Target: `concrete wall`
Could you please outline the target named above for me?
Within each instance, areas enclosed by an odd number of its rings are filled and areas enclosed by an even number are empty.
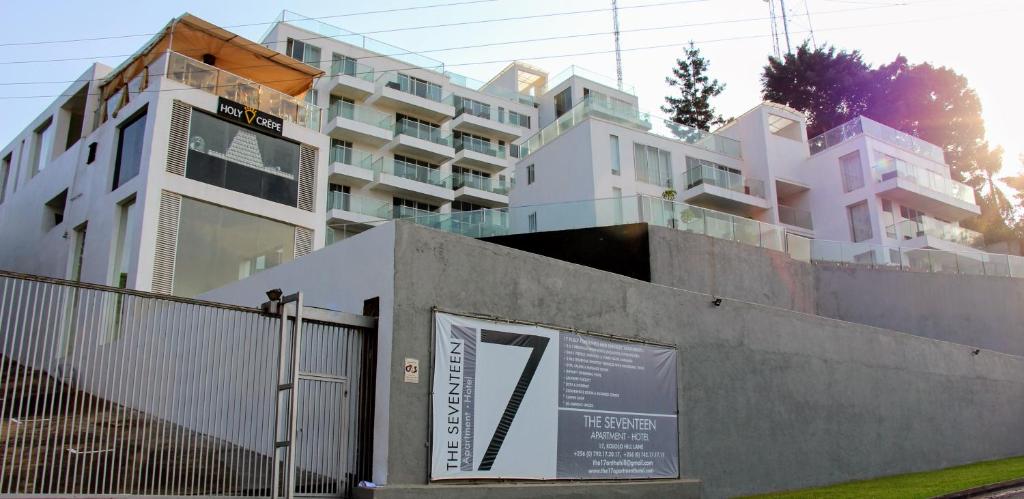
[[[914,334],[1016,355],[1024,357],[1024,310],[1020,306],[1024,301],[1024,280],[1012,278],[907,272],[879,269],[816,265],[814,269],[814,285],[816,292],[816,313],[823,316],[902,331]]]
[[[762,249],[734,242],[688,233],[673,229],[648,225],[648,236],[650,251],[651,282],[673,287],[809,313],[815,313],[814,265],[791,259],[786,253]]]
[[[702,479],[706,497],[721,497],[802,487],[942,467],[1024,453],[1024,359],[986,351],[972,356],[970,347],[728,299],[714,308],[708,295],[647,283],[531,254],[400,223],[395,236],[395,282],[420,284],[395,287],[391,376],[401,377],[403,357],[431,359],[432,307],[547,323],[671,343],[679,348],[680,451],[682,476]],[[398,488],[426,484],[429,466],[429,383],[392,383],[391,390],[388,468],[390,484]],[[466,496],[484,492],[466,486]]]

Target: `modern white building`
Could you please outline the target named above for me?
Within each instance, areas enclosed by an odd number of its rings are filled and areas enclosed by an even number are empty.
[[[531,65],[515,62],[484,83],[445,70],[442,62],[316,21],[285,13],[257,44],[188,14],[172,20],[159,34],[116,69],[94,64],[0,153],[0,268],[191,297],[290,260],[388,219],[413,217],[504,227],[504,233],[566,226],[565,219],[591,219],[590,225],[650,219],[668,190],[686,204],[711,209],[699,221],[673,214],[660,222],[682,227],[699,222],[705,234],[738,230],[736,220],[755,220],[786,232],[810,238],[896,247],[966,249],[980,240],[956,222],[980,213],[971,188],[952,180],[939,148],[861,117],[809,141],[801,113],[765,102],[713,133],[687,128],[640,112],[634,92],[574,66],[553,77]]]
[[[766,101],[711,133],[656,119],[638,109],[636,97],[598,79],[575,74],[540,100],[541,129],[523,144],[510,204],[528,230],[542,230],[548,225],[565,226],[564,211],[528,208],[548,203],[590,202],[596,225],[615,218],[657,220],[666,211],[650,198],[667,198],[709,210],[696,223],[706,224],[699,232],[711,234],[737,230],[730,214],[782,227],[787,233],[837,243],[835,251],[850,251],[850,243],[864,243],[864,258],[883,259],[872,246],[974,251],[983,244],[979,233],[960,227],[958,222],[981,214],[971,187],[953,180],[940,148],[861,116],[815,138],[807,139],[805,117],[798,111]],[[683,228],[691,221],[678,219],[659,221]],[[640,200],[640,206],[625,206],[617,199]],[[815,244],[816,251],[829,252],[829,244]],[[841,262],[845,258],[821,258]]]
[[[539,117],[531,95],[446,72],[442,63],[313,20],[283,16],[257,44],[186,13],[173,21],[117,69],[94,64],[0,153],[0,268],[186,296],[195,295],[306,254],[334,240],[333,226],[417,215],[507,206],[515,142],[535,131]]]

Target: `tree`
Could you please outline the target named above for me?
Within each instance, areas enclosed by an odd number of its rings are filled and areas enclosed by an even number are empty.
[[[725,122],[721,115],[717,114],[710,102],[711,98],[718,96],[724,91],[725,85],[708,76],[709,63],[691,41],[688,48],[684,49],[684,58],[676,60],[676,67],[672,69],[673,76],[666,78],[666,84],[680,89],[679,97],[665,96],[666,105],[661,107],[662,111],[670,114],[672,121],[691,127],[705,130]]]
[[[1002,164],[1002,148],[991,148],[986,140],[980,100],[965,78],[949,68],[927,64],[910,64],[904,56],[898,55],[892,63],[873,68],[862,61],[859,52],[838,51],[833,47],[810,48],[806,42],[793,54],[787,54],[782,60],[770,56],[761,78],[763,97],[808,113],[808,136],[815,136],[858,116],[864,116],[941,147],[954,179],[963,181],[975,189],[982,215],[975,220],[965,221],[964,225],[982,232],[990,243],[1012,237],[1013,207],[995,181]]]

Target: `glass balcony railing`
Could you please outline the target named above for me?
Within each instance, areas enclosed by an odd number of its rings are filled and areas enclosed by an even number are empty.
[[[317,106],[264,85],[257,83],[175,52],[168,52],[166,77],[194,88],[202,90],[259,110],[316,131],[320,131],[322,110]]]
[[[945,163],[944,153],[941,147],[867,118],[859,116],[809,140],[809,148],[812,155],[832,147],[858,135],[865,134],[905,150],[921,155],[939,163]]]
[[[556,87],[565,81],[574,76],[586,79],[613,89],[618,89],[618,83],[616,79],[609,76],[604,75],[573,65],[572,65],[552,77],[549,77],[543,92],[545,93]],[[634,86],[629,84],[624,84],[620,91],[636,96],[636,91]]]
[[[431,168],[402,161],[393,160],[389,163],[384,163],[383,172],[404,178],[440,187],[451,188],[451,177],[442,177],[441,171],[436,168]]]
[[[452,135],[442,133],[440,128],[421,123],[403,119],[396,122],[395,135],[406,135],[428,141],[439,145],[452,147]]]
[[[455,73],[447,71],[444,73],[452,84],[464,87],[503,99],[532,106],[534,102],[533,96],[523,94],[510,90],[503,89],[491,86],[484,82]]]
[[[617,122],[626,126],[653,133],[736,159],[742,158],[740,142],[733,139],[665,120],[652,120],[650,115],[627,103],[609,98],[594,92],[553,122],[544,127],[521,144],[521,158],[526,156],[542,147],[584,120],[592,116]]]
[[[457,172],[452,175],[453,183],[453,189],[456,190],[463,187],[467,187],[502,195],[507,195],[511,189],[512,181],[501,179],[495,179],[491,177],[486,177],[478,174],[466,172]]]
[[[369,107],[341,101],[336,101],[328,107],[328,121],[331,121],[339,117],[360,122],[392,132],[395,128],[393,115],[386,114]]]
[[[506,159],[506,147],[502,145],[495,146],[491,142],[473,137],[463,135],[454,139],[454,147],[456,152],[467,150],[473,151],[500,159]]]
[[[389,202],[361,196],[335,191],[329,191],[327,199],[327,210],[335,209],[358,213],[377,218],[391,218],[391,205]]]
[[[928,236],[954,243],[972,247],[984,247],[984,239],[981,233],[950,223],[938,220],[931,217],[924,216],[919,220],[903,220],[887,227],[887,236],[894,239],[908,240],[924,236]]]
[[[810,230],[813,230],[813,221],[811,212],[801,209],[779,204],[778,207],[778,213],[780,222],[785,224]]]
[[[381,157],[375,161],[371,154],[363,151],[353,149],[348,147],[332,146],[330,150],[330,163],[337,163],[354,166],[373,171],[380,171],[380,167],[375,167],[375,163],[382,161]]]
[[[398,205],[400,206],[392,206],[392,214],[391,218],[396,219],[424,219],[432,216],[436,216],[437,212]]]
[[[890,158],[886,158],[872,166],[875,179],[880,182],[896,178],[906,179],[927,189],[952,197],[970,204],[976,205],[975,191],[969,186],[946,177],[939,173],[928,169]]]
[[[795,260],[820,263],[882,267],[921,272],[934,272],[1024,278],[1024,257],[967,250],[957,252],[813,239],[786,232],[784,227],[657,197],[638,195],[615,198],[447,213],[427,212],[423,213],[405,212],[412,217],[404,217],[417,224],[471,237],[480,237],[608,226],[635,223],[646,223],[732,241],[756,247],[785,252]],[[343,238],[365,231],[365,225],[352,224],[335,228]]]
[[[372,83],[375,78],[375,70],[370,66],[362,64],[350,59],[332,59],[330,76],[348,76],[366,81]]]
[[[687,189],[703,184],[713,185],[736,192],[763,198],[765,197],[764,182],[760,180],[745,178],[743,175],[702,164],[689,167],[686,172]]]
[[[386,87],[391,88],[413,95],[437,102],[443,102],[441,86],[436,84],[393,71],[387,71],[378,76],[378,84]]]

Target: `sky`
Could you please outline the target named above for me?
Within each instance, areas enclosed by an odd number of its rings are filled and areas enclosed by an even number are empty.
[[[240,0],[157,2],[112,0],[31,2],[0,0],[0,13],[7,22],[0,38],[0,99],[4,109],[0,123],[0,144],[8,143],[59,94],[95,60],[115,67],[174,17],[186,11],[257,41],[284,8],[328,23],[444,62],[446,69],[485,82],[511,60],[521,60],[547,70],[552,75],[573,64],[610,77],[616,76],[610,0],[396,0],[300,1]],[[912,63],[926,62],[951,68],[966,77],[981,99],[989,142],[1005,148],[1002,176],[1024,173],[1019,157],[1024,151],[1024,102],[1020,93],[1024,76],[1019,50],[1024,46],[1024,0],[785,0],[792,46],[812,36],[814,42],[859,51],[871,66],[888,63],[901,53]],[[688,40],[693,40],[710,62],[710,73],[727,87],[713,103],[725,117],[738,116],[760,102],[760,73],[773,49],[767,3],[763,0],[621,0],[619,17],[624,82],[635,87],[643,109],[656,113],[671,90],[664,81]],[[120,38],[63,43],[23,43],[113,36]],[[382,13],[366,12],[440,4],[448,6]],[[488,22],[480,21],[524,16],[531,18]],[[597,12],[565,14],[583,9]]]

